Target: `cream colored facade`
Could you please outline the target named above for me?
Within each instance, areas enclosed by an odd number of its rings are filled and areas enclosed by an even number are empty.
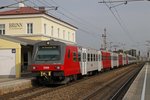
[[[21,44],[19,43],[13,42],[8,40],[0,39],[0,49],[12,49],[12,48],[16,50],[16,54],[15,52],[16,56],[15,58],[17,59],[15,59],[16,67],[16,78],[19,78],[21,74]],[[5,69],[5,66],[0,66],[2,69],[4,67]]]
[[[39,40],[47,40],[51,38],[52,38],[65,41],[76,43],[76,30],[78,29],[66,23],[48,15],[44,14],[32,14],[30,15],[16,15],[4,16],[0,16],[0,24],[4,24],[5,26],[5,34],[7,35],[18,36],[30,39]],[[33,25],[33,32],[32,34],[27,33],[27,24],[29,24],[32,23]],[[43,37],[47,37],[45,38],[41,38],[41,34]],[[40,34],[40,38],[39,36]]]
[[[45,13],[37,13],[36,14],[37,10],[36,11],[30,8],[31,10],[35,12],[36,13],[28,14],[30,13],[24,14],[17,14],[18,12],[21,8],[19,8],[19,10],[15,10],[15,12],[14,11],[10,11],[10,12],[14,12],[15,14],[5,15],[0,15],[0,35],[4,35],[0,37],[0,50],[5,49],[15,49],[16,53],[15,54],[15,66],[16,78],[17,78],[21,77],[21,73],[24,72],[24,68],[28,67],[31,63],[31,59],[33,46],[35,41],[34,40],[42,41],[44,40],[48,40],[52,39],[71,43],[76,44],[76,32],[77,28],[72,25],[54,17],[49,15]],[[1,65],[0,68],[4,68],[6,67]],[[16,38],[11,37],[9,36],[13,36]],[[23,7],[24,10],[28,8],[24,8]],[[21,38],[19,39],[17,41],[17,38]],[[24,41],[21,39],[24,38]]]

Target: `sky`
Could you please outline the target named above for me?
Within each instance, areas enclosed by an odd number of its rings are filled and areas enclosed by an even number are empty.
[[[104,28],[106,28],[107,40],[107,45],[111,43],[112,47],[112,51],[116,48],[112,46],[119,45],[116,49],[120,49],[124,48],[125,50],[132,49],[136,49],[142,51],[140,52],[145,52],[149,49],[144,45],[148,43],[146,41],[150,40],[150,10],[150,2],[148,1],[140,1],[128,2],[125,6],[125,4],[119,6],[115,6],[119,4],[121,3],[115,3],[111,4],[109,3],[106,5],[112,6],[111,10],[103,3],[97,3],[103,0],[30,0],[25,3],[25,4],[29,6],[46,6],[48,7],[53,6],[57,6],[59,10],[49,10],[49,14],[50,14],[59,18],[76,26],[78,29],[76,33],[77,35],[76,39],[78,44],[87,47],[98,49],[100,48],[102,43],[103,43],[102,36],[104,32]],[[1,6],[8,5],[16,2],[18,0],[1,0],[0,5]],[[113,16],[115,15],[116,17]],[[109,45],[108,48],[109,50]]]

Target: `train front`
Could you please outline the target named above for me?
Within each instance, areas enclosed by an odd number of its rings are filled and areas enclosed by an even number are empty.
[[[63,82],[64,78],[65,80],[64,73],[64,65],[63,67],[64,61],[65,45],[66,44],[56,41],[42,41],[44,42],[40,42],[36,44],[35,43],[33,54],[34,52],[33,56],[32,63],[31,67],[32,71],[36,77],[38,82],[38,83],[43,84],[54,84]]]

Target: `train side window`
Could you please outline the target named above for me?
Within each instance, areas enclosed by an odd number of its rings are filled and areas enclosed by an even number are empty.
[[[91,61],[93,61],[93,54],[91,54]]]
[[[98,54],[96,54],[96,61],[98,61]]]
[[[70,58],[70,48],[68,51],[68,58]]]
[[[101,58],[101,57],[99,54],[99,62]]]
[[[102,60],[105,60],[104,57],[105,56],[102,56]]]
[[[95,62],[95,54],[92,55],[94,55],[94,59],[93,59]]]
[[[73,52],[73,61],[76,62],[77,61],[76,52]]]
[[[78,60],[80,63],[81,59],[81,53],[79,51],[78,56]]]
[[[108,56],[108,59],[111,60],[111,56]]]
[[[90,61],[90,54],[88,54],[88,61]]]

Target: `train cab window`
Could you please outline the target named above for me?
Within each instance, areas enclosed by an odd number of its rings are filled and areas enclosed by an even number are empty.
[[[54,45],[50,46],[39,46],[38,49],[35,59],[38,61],[56,61],[60,60],[61,56],[60,46]]]
[[[76,62],[77,61],[77,57],[76,52],[73,52],[73,61]]]
[[[78,56],[78,60],[80,63],[81,59],[81,53],[79,51]]]

